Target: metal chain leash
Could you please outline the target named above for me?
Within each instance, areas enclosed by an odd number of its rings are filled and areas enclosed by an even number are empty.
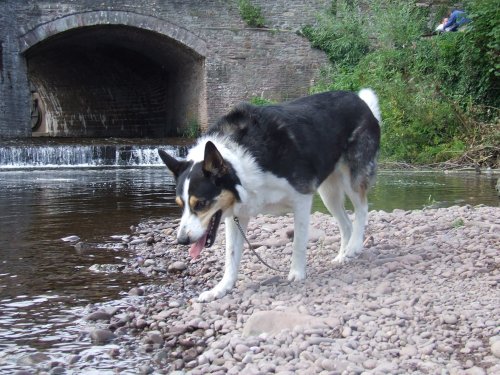
[[[234,221],[247,244],[250,249],[258,259],[259,261],[269,268],[278,272],[287,274],[286,273],[286,271],[281,270],[270,265],[265,261],[261,258],[261,257],[255,250],[247,238],[242,227],[241,226],[238,217],[234,216]]]

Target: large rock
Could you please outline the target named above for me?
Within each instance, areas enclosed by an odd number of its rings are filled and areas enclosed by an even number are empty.
[[[243,330],[242,335],[247,336],[258,335],[262,333],[265,333],[273,335],[285,330],[290,330],[298,328],[315,328],[324,327],[327,325],[324,319],[305,314],[292,312],[270,311],[260,311],[252,314],[246,323]]]

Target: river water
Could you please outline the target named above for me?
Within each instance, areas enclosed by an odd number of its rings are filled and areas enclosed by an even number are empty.
[[[175,207],[173,181],[165,167],[135,167],[131,168],[71,168],[49,169],[0,169],[0,370],[2,366],[2,351],[10,355],[37,350],[77,350],[81,343],[76,342],[79,332],[75,324],[86,304],[118,299],[132,287],[153,282],[134,275],[94,273],[89,268],[95,264],[122,263],[124,258],[132,256],[110,236],[130,233],[130,226],[154,218],[178,217],[180,211]],[[390,211],[394,209],[420,209],[427,206],[440,207],[465,204],[499,206],[499,201],[495,190],[496,176],[484,174],[389,171],[380,171],[376,185],[370,194],[370,209]],[[71,235],[77,236],[89,246],[78,249],[61,239]],[[313,209],[325,211],[318,198]]]

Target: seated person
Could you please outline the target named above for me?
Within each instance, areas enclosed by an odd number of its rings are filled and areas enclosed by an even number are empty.
[[[448,20],[449,19],[445,17],[441,22],[436,28],[435,31],[438,32],[445,32],[444,26],[447,22]]]
[[[459,27],[469,22],[470,22],[470,20],[466,15],[464,11],[459,10],[456,10],[452,11],[446,23],[444,23],[443,27],[443,31],[456,31],[460,28]]]

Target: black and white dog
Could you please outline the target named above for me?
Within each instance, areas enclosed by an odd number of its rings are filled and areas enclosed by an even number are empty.
[[[221,218],[225,219],[226,239],[225,271],[222,279],[213,289],[200,294],[199,301],[210,301],[227,293],[236,283],[244,240],[234,220],[236,216],[245,232],[251,217],[261,213],[282,213],[291,210],[294,214],[294,231],[293,250],[288,280],[304,280],[306,273],[306,253],[309,223],[313,194],[317,191],[340,227],[341,241],[340,249],[334,261],[340,263],[359,254],[363,246],[364,229],[368,214],[367,191],[375,176],[380,137],[380,113],[377,96],[371,89],[363,89],[358,94],[342,91],[320,93],[279,105],[255,106],[246,103],[238,105],[207,131],[190,151],[186,160],[178,160],[159,149],[159,154],[176,179],[176,201],[183,211],[177,234],[179,244],[191,244],[190,255],[195,259],[203,248],[212,246]],[[345,194],[349,197],[356,211],[352,224],[344,208]]]

